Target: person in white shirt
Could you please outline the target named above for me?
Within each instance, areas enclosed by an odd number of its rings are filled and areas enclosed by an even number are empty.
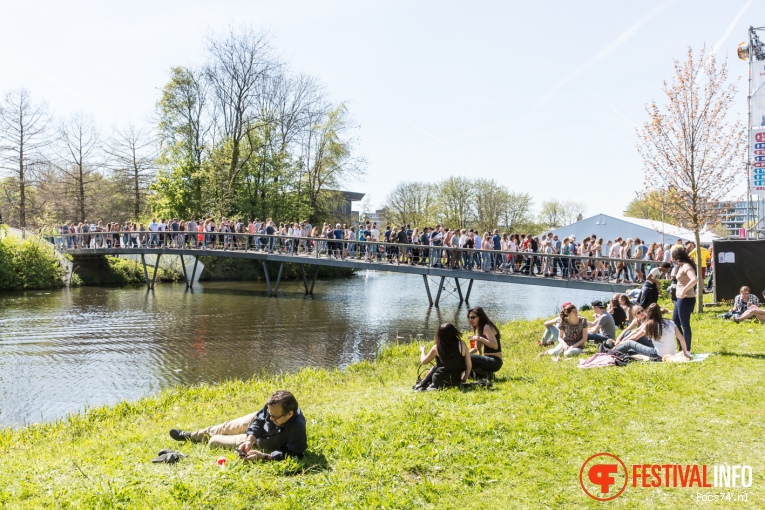
[[[160,225],[156,222],[156,218],[153,218],[151,222],[148,227],[150,232],[151,232],[150,236],[149,247],[158,247],[159,238],[157,233]]]
[[[639,338],[644,335],[651,341],[653,347],[648,347],[633,340],[626,340],[613,347],[615,351],[626,353],[630,351],[654,358],[658,357],[673,356],[676,352],[676,344],[675,339],[679,342],[683,353],[687,358],[693,359],[687,348],[684,336],[672,321],[663,319],[659,305],[655,303],[649,306],[646,311],[646,319],[634,334],[633,338]]]

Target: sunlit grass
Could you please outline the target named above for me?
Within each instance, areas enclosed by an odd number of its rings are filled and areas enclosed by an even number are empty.
[[[628,463],[749,463],[754,469],[754,486],[747,490],[751,508],[765,506],[762,411],[765,377],[765,327],[756,323],[736,324],[716,318],[721,310],[713,309],[694,320],[694,352],[718,352],[701,364],[634,364],[621,368],[581,370],[574,359],[556,363],[536,357],[542,321],[514,321],[501,327],[506,362],[492,390],[411,392],[417,368],[417,345],[391,345],[382,351],[376,361],[352,365],[345,372],[307,369],[294,374],[167,390],[149,398],[96,409],[55,422],[0,432],[0,504],[12,508],[203,508],[574,508],[603,506],[584,495],[577,480],[582,462],[595,453],[608,450]],[[229,452],[211,451],[204,445],[174,443],[166,433],[171,427],[196,428],[245,414],[261,406],[269,394],[280,387],[295,392],[308,419],[310,454],[306,460],[244,465]],[[696,508],[696,489],[629,489],[610,506],[632,508]],[[176,465],[153,465],[149,460],[167,446],[184,452],[190,456]],[[220,454],[229,457],[228,467],[220,470],[215,461]]]

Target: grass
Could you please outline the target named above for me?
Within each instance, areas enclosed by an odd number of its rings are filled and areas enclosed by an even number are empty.
[[[625,463],[748,464],[754,469],[751,489],[729,489],[733,495],[746,492],[752,509],[765,506],[764,467],[760,459],[765,443],[761,408],[765,383],[765,327],[755,323],[739,325],[716,318],[723,308],[713,309],[694,319],[694,352],[718,352],[703,363],[675,364],[646,363],[617,368],[579,370],[574,359],[556,363],[536,357],[542,321],[514,321],[501,327],[506,362],[493,389],[455,390],[421,393],[411,392],[417,368],[417,345],[391,345],[373,362],[354,364],[344,372],[308,369],[292,374],[173,389],[140,400],[91,410],[56,422],[0,432],[0,507],[21,508],[553,508],[602,507],[582,493],[578,478],[581,465],[590,455],[605,451],[618,455]],[[166,433],[172,427],[197,428],[258,409],[272,391],[283,388],[295,393],[308,419],[310,456],[301,462],[243,464],[229,451],[210,451],[205,445],[173,443]],[[698,506],[697,493],[720,493],[721,489],[644,489],[628,487],[623,495],[608,504],[616,508],[686,508]],[[177,465],[153,465],[149,460],[167,446],[189,455]],[[219,454],[230,459],[225,470],[215,465]]]

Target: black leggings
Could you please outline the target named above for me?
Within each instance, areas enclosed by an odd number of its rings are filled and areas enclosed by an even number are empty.
[[[490,356],[471,354],[471,359],[473,370],[480,374],[486,374],[496,372],[502,367],[504,361],[500,358],[495,356]]]

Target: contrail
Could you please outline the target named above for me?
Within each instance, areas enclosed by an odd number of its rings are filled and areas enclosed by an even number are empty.
[[[588,61],[559,82],[548,92],[542,97],[536,106],[538,107],[544,104],[560,89],[570,82],[582,72],[596,63],[617,49],[633,36],[639,29],[643,25],[666,9],[678,0],[670,0],[658,6],[641,18],[618,37],[605,48]]]
[[[710,54],[710,57],[716,54],[730,35],[734,29],[737,23],[747,10],[751,4],[753,0],[747,0],[743,6],[739,11],[730,24],[724,34],[716,44],[714,45]]]

